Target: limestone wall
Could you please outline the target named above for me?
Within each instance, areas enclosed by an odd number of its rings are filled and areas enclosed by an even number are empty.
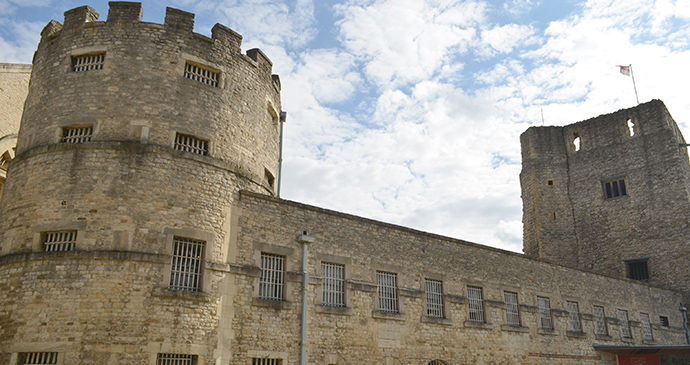
[[[31,71],[31,65],[19,64],[12,64],[0,63],[0,137],[13,134],[17,134],[19,127],[23,109],[28,90],[29,79]]]
[[[653,321],[654,344],[684,344],[684,337],[678,305],[680,294],[628,280],[602,276],[530,259],[521,255],[299,204],[243,192],[241,196],[236,243],[230,248],[237,251],[236,259],[230,257],[235,287],[233,319],[236,351],[232,363],[247,363],[247,358],[258,351],[277,358],[284,352],[293,364],[299,353],[300,274],[301,245],[296,239],[303,229],[316,239],[309,247],[310,293],[309,297],[308,342],[309,363],[338,364],[372,363],[383,364],[426,364],[435,358],[451,364],[468,363],[564,363],[601,364],[615,363],[615,359],[592,348],[592,343],[644,345],[638,313],[648,313]],[[286,255],[288,290],[285,302],[274,303],[256,298],[260,269],[256,258],[261,252]],[[320,267],[322,261],[346,264],[346,308],[336,308],[319,305],[322,282]],[[377,311],[377,290],[375,275],[377,269],[396,273],[399,281],[400,314],[389,314]],[[435,319],[426,317],[425,278],[443,280],[445,319]],[[467,285],[483,288],[487,316],[486,323],[469,322]],[[518,292],[521,327],[506,326],[504,291]],[[540,329],[536,296],[550,297],[554,323],[554,331]],[[568,332],[566,301],[578,302],[582,316],[583,332]],[[609,336],[595,336],[592,305],[604,306]],[[633,340],[621,339],[617,309],[627,310],[632,322]],[[658,325],[659,316],[667,316],[671,322],[669,328]]]

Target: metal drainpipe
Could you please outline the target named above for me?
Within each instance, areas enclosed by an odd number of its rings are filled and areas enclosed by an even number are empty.
[[[682,313],[683,321],[683,327],[685,331],[686,341],[687,344],[690,345],[690,330],[688,327],[687,308],[682,305],[684,304],[680,303],[680,305],[679,309]]]
[[[306,351],[307,319],[308,289],[308,244],[315,242],[315,237],[308,236],[308,231],[304,230],[297,240],[302,243],[303,249],[302,266],[303,282],[303,286],[302,290],[303,294],[302,303],[301,329],[300,350],[300,365],[306,365]]]
[[[277,197],[280,197],[281,184],[282,174],[282,165],[283,157],[282,159],[283,149],[283,126],[286,121],[287,112],[281,110],[279,118],[280,127],[279,138],[279,160],[277,184]]]

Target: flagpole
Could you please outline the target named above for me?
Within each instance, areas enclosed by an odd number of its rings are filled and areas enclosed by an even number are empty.
[[[632,80],[636,97],[637,105],[639,105],[639,100],[634,77],[634,74],[632,70],[632,66],[630,63],[629,67]]]

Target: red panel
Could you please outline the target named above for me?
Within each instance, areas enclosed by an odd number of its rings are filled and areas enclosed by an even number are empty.
[[[660,365],[658,355],[618,355],[618,364],[621,365]]]

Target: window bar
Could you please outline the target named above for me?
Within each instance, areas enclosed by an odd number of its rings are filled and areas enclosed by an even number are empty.
[[[578,306],[578,302],[573,302],[567,301],[567,308],[569,315],[569,330],[572,332],[582,332],[582,328],[581,326]]]
[[[86,71],[93,70],[99,70],[103,69],[105,54],[97,54],[95,55],[89,55],[75,56],[73,59],[73,71],[76,72]]]
[[[325,262],[322,262],[323,292],[322,304],[324,305],[340,307],[344,307],[344,265]]]
[[[284,300],[283,290],[284,282],[283,278],[284,274],[284,256],[262,253],[261,256],[261,272],[259,290],[259,297],[263,299],[274,300]]]
[[[468,286],[469,317],[470,321],[479,322],[485,322],[483,307],[482,288]]]
[[[443,318],[443,297],[442,282],[437,280],[427,279],[426,278],[425,282],[427,305],[427,316],[437,318]]]
[[[506,304],[506,323],[511,326],[520,326],[520,320],[518,302],[518,298],[517,293],[511,292],[504,292],[504,300]]]
[[[218,77],[219,73],[214,71],[209,70],[192,64],[186,63],[185,68],[185,77],[202,83],[216,87],[218,86]]]
[[[63,133],[61,139],[61,143],[79,143],[91,141],[91,139],[93,132],[93,126],[88,126],[84,127],[63,128]]]
[[[58,232],[48,232],[45,234],[44,245],[44,249],[46,252],[69,251],[74,251],[76,239],[77,231],[62,231]]]
[[[379,305],[378,309],[383,312],[398,313],[397,292],[397,274],[388,272],[376,271],[379,297],[378,299]]]
[[[26,353],[24,362],[21,364],[38,365],[48,365],[57,364],[58,352],[35,352],[33,353]]]
[[[546,329],[553,329],[550,308],[550,302],[549,298],[543,297],[537,297],[537,301],[540,312],[541,328]]]
[[[175,237],[173,244],[172,268],[170,284],[171,289],[195,291],[200,291],[201,265],[203,258],[204,241],[195,240],[187,238]]]
[[[640,320],[642,325],[643,335],[644,340],[651,341],[653,340],[653,336],[649,315],[646,313],[640,313]]]
[[[157,365],[194,365],[195,363],[196,355],[178,354],[163,354],[159,353],[157,360]]]
[[[626,338],[632,338],[628,317],[628,315],[627,311],[623,310],[618,310],[618,318],[621,323],[621,337]]]
[[[595,326],[595,328],[596,334],[601,335],[607,335],[605,319],[604,308],[599,306],[594,306],[593,309],[593,313],[596,319]]]

